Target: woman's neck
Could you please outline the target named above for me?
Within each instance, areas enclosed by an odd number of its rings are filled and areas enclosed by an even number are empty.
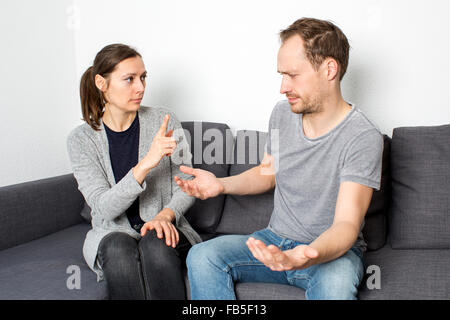
[[[102,118],[103,123],[110,129],[116,132],[121,132],[126,130],[130,127],[134,120],[137,114],[136,111],[129,112],[125,112],[111,105],[107,104],[105,107],[105,111]]]

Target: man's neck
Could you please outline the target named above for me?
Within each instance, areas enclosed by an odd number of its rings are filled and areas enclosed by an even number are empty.
[[[323,106],[322,111],[310,114],[306,114],[302,116],[302,123],[304,134],[307,138],[313,139],[324,135],[336,127],[339,123],[343,121],[346,116],[350,111],[352,107],[348,103],[347,104],[341,96],[340,98],[333,101],[327,101]]]
[[[126,130],[130,127],[134,120],[136,116],[137,112],[124,112],[116,107],[109,104],[105,106],[105,111],[103,115],[102,120],[107,127],[112,130],[116,132],[122,132]]]

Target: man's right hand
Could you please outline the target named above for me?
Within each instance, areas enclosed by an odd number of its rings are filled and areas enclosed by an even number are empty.
[[[224,192],[224,187],[222,183],[213,173],[200,169],[195,169],[190,167],[184,166],[180,166],[180,171],[186,174],[193,175],[195,179],[191,180],[183,180],[176,176],[174,178],[179,187],[187,194],[203,200],[216,196]]]

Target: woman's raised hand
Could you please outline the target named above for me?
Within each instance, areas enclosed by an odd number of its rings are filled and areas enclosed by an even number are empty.
[[[164,156],[170,156],[176,148],[176,140],[172,137],[173,129],[166,133],[170,116],[166,115],[161,126],[155,136],[152,142],[150,149],[144,159],[146,168],[150,170],[156,167]]]
[[[148,173],[160,163],[161,159],[165,156],[171,156],[175,149],[177,144],[175,138],[172,138],[173,130],[167,131],[168,124],[170,117],[169,115],[166,115],[161,126],[153,139],[152,144],[148,152],[144,158],[132,169],[133,175],[136,180],[141,185]]]

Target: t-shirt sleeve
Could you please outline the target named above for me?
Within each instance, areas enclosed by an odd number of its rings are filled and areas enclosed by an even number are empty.
[[[377,129],[373,129],[364,132],[354,139],[347,150],[344,160],[340,175],[340,183],[347,181],[351,181],[379,190],[380,186],[382,165],[382,161],[383,147],[384,145],[382,136]]]
[[[277,123],[280,116],[280,103],[281,105],[280,101],[273,109],[269,120],[268,133],[266,138],[266,142],[264,148],[264,152],[268,154],[269,155],[273,155],[273,152],[278,152],[278,147],[279,131]]]

